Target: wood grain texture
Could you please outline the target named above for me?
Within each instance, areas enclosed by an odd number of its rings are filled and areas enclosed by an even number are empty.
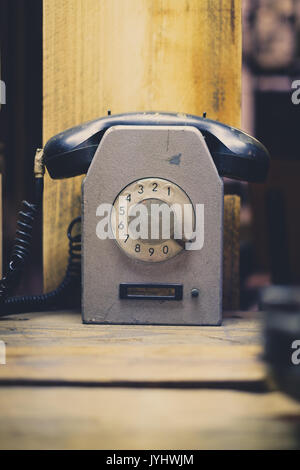
[[[2,380],[27,380],[62,381],[67,384],[76,381],[87,383],[91,382],[107,384],[118,381],[159,383],[164,382],[200,382],[213,381],[219,383],[223,381],[247,382],[264,381],[265,371],[260,359],[261,351],[261,327],[259,314],[236,313],[224,319],[222,327],[193,327],[89,325],[83,325],[79,314],[56,312],[47,314],[28,314],[0,320],[0,339],[6,343],[7,357],[7,365],[0,368],[0,385]]]
[[[264,379],[265,372],[259,358],[261,354],[260,338],[261,324],[260,315],[252,312],[227,314],[222,327],[163,327],[82,325],[79,313],[56,312],[19,315],[0,320],[0,338],[5,341],[7,349],[7,364],[0,367],[0,449],[245,449],[300,449],[300,405],[277,392],[261,392],[253,386],[253,392],[241,391],[241,381],[248,386]],[[27,386],[15,386],[20,378],[27,382]],[[207,380],[212,381],[208,391]],[[166,380],[171,388],[166,389]]]
[[[224,228],[223,251],[223,310],[238,310],[240,305],[240,224],[240,215],[241,201],[239,196],[231,195],[226,195],[224,198]]]
[[[213,390],[174,390],[54,388],[6,388],[0,390],[0,449],[112,449],[117,454],[120,449],[287,449],[299,449],[300,445],[299,435],[300,405],[277,393],[255,394]]]
[[[241,51],[241,0],[151,0],[44,0],[44,108],[43,131],[44,142],[59,131],[90,119],[105,115],[109,108],[113,113],[149,110],[173,111],[200,114],[205,110],[209,117],[234,125],[240,125]],[[81,178],[74,178],[68,181],[55,182],[46,177],[45,185],[44,226],[44,277],[45,291],[55,287],[63,276],[66,264],[67,248],[66,231],[69,221],[80,212],[80,194]]]

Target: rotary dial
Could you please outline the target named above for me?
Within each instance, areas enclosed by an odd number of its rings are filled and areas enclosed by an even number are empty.
[[[175,256],[184,249],[185,242],[191,238],[184,232],[183,220],[186,227],[190,227],[193,231],[195,220],[194,210],[190,198],[177,184],[162,178],[145,178],[133,182],[123,188],[114,201],[114,215],[111,219],[112,230],[118,246],[129,256],[138,260],[151,263],[165,261]]]

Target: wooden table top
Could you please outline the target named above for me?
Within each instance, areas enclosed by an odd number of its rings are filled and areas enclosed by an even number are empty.
[[[0,365],[0,449],[83,449],[249,449],[283,449],[300,447],[300,405],[278,392],[269,390],[266,383],[266,371],[261,359],[261,317],[257,312],[226,314],[222,327],[194,327],[82,325],[80,315],[74,311],[17,315],[0,320],[0,339],[6,343],[6,365]]]

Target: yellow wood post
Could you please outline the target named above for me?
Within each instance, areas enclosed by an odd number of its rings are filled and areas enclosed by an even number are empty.
[[[172,111],[196,114],[208,113],[208,117],[238,126],[240,121],[241,57],[241,0],[44,0],[44,142],[55,133],[87,120],[105,115],[109,109],[113,113],[150,110]],[[80,195],[81,177],[57,182],[46,177],[44,208],[44,277],[45,291],[55,287],[63,276],[67,260],[67,248],[66,229],[72,218],[80,213]]]

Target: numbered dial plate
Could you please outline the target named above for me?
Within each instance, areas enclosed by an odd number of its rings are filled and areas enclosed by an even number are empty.
[[[118,246],[129,256],[141,261],[152,263],[165,261],[175,256],[184,249],[186,241],[191,238],[184,233],[183,224],[183,219],[186,227],[194,228],[195,220],[194,210],[190,199],[186,193],[176,184],[167,180],[159,178],[144,178],[129,184],[119,193],[114,202],[114,210],[111,220],[111,227]],[[162,211],[172,207],[170,217],[164,218]],[[137,224],[138,219],[143,223]],[[178,240],[177,236],[183,234]],[[190,208],[185,210],[184,206]],[[167,233],[163,230],[167,229]]]

